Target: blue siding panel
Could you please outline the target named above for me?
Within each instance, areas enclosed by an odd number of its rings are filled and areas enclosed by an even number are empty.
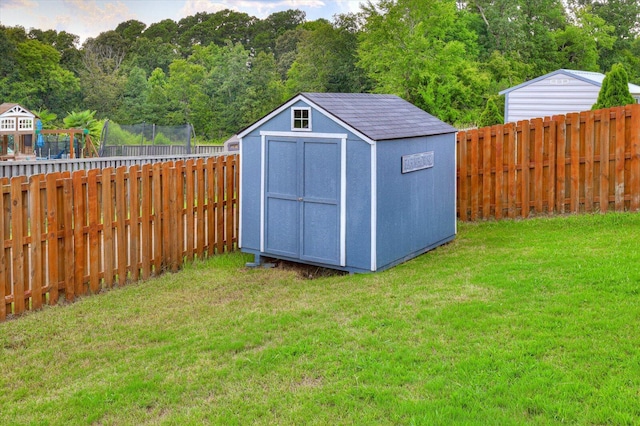
[[[242,249],[247,249],[260,250],[260,199],[261,143],[260,136],[248,136],[242,140],[242,166],[240,172],[242,174],[241,203],[240,207],[242,216],[242,220],[241,243]]]
[[[347,221],[346,230],[346,262],[349,267],[364,271],[370,271],[371,259],[371,146],[360,139],[348,139],[347,144],[347,165],[346,214]]]
[[[455,235],[455,136],[452,134],[409,139],[399,142],[382,142],[378,144],[378,177],[377,181],[378,195],[377,259],[378,269],[382,269],[412,254],[417,253],[437,242],[445,240]],[[430,151],[434,151],[434,167],[402,174],[401,169],[402,156]]]

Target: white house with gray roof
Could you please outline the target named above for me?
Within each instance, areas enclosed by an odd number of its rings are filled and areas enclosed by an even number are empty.
[[[501,95],[505,95],[505,108],[504,119],[505,123],[522,120],[590,110],[596,102],[605,75],[601,73],[575,70],[560,69],[558,70],[499,92]],[[629,89],[636,102],[640,102],[640,86],[629,83]]]

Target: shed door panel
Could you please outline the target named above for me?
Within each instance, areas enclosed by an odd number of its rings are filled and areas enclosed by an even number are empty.
[[[279,254],[291,257],[298,257],[299,249],[299,207],[298,194],[299,190],[298,177],[298,143],[294,140],[269,140],[266,152],[266,161],[267,167],[266,172],[265,199],[265,251],[275,254]]]
[[[340,147],[339,140],[295,139],[267,139],[266,154],[265,211],[265,252],[303,260],[339,265],[340,259]]]
[[[311,141],[303,141],[304,152],[302,210],[301,245],[302,251],[300,255],[301,259],[331,264],[339,264],[339,218],[340,212],[338,203],[340,190],[340,155],[339,144],[334,140]]]

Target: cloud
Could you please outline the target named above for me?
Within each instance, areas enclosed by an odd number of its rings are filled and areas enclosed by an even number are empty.
[[[31,0],[2,0],[1,7],[2,5],[2,9],[9,9],[26,8],[30,8],[37,7],[37,3],[35,1]]]
[[[130,19],[135,19],[135,16],[124,1],[107,2],[103,1],[89,0],[64,0],[64,4],[68,10],[65,16],[58,15],[62,24],[69,16],[72,20],[80,22],[84,30],[83,32],[94,34],[105,31],[112,30],[119,24]]]
[[[181,18],[194,15],[199,12],[214,13],[226,9],[234,10],[239,12],[243,11],[262,19],[276,11],[287,9],[318,8],[322,8],[326,6],[325,0],[268,0],[264,1],[256,0],[221,0],[217,1],[207,0],[187,0],[180,12]]]

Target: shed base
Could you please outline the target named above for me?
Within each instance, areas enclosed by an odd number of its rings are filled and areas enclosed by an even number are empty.
[[[453,240],[456,236],[455,234],[428,246],[381,266],[378,266],[375,271],[347,266],[345,267],[334,265],[308,261],[303,261],[299,259],[268,253],[264,253],[259,251],[245,248],[241,248],[241,251],[247,253],[254,255],[254,262],[247,263],[246,266],[254,268],[259,267],[274,267],[275,265],[271,263],[263,263],[262,255],[263,256],[275,259],[280,259],[297,263],[305,264],[348,272],[352,274],[355,273],[363,273],[380,272],[405,262],[411,259],[421,255]]]

